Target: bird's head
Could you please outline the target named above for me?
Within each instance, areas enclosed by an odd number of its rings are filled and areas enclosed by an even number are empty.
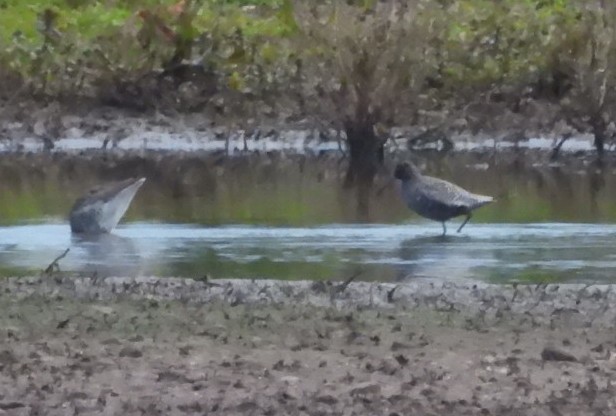
[[[394,171],[394,178],[403,181],[407,181],[412,180],[421,176],[420,172],[416,166],[410,162],[402,162],[404,163],[399,163],[396,167]]]

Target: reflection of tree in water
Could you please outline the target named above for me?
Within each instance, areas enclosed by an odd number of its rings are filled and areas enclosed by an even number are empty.
[[[574,191],[575,187],[573,185],[574,178],[571,172],[564,172],[561,166],[554,166],[546,174],[552,177],[553,181],[550,194],[551,194],[553,200],[572,200],[575,196]]]
[[[590,202],[590,207],[592,215],[596,218],[599,214],[598,196],[601,190],[605,187],[606,183],[605,176],[605,170],[602,165],[599,169],[590,169],[588,175],[589,182]]]
[[[133,176],[146,176],[148,180],[131,205],[128,216],[166,221],[198,223],[253,223],[260,222],[297,225],[368,220],[372,222],[396,222],[410,215],[392,186],[381,194],[371,193],[368,215],[362,216],[357,213],[356,189],[343,189],[346,161],[334,153],[325,153],[316,157],[275,152],[258,154],[254,153],[231,156],[216,154],[153,154],[147,157],[116,153],[108,153],[94,157],[65,154],[38,154],[15,156],[0,156],[0,194],[0,219],[5,223],[15,223],[22,219],[65,216],[74,200],[92,185]],[[412,157],[422,164],[426,174],[443,178],[475,192],[496,196],[497,204],[485,211],[494,221],[523,220],[566,220],[587,221],[613,215],[615,202],[611,199],[600,205],[600,190],[616,178],[613,171],[586,164],[584,159],[571,156],[563,166],[547,165],[545,160],[531,152],[521,152],[517,155],[505,152],[493,154],[471,153],[442,154],[423,152]],[[379,174],[379,187],[391,179],[391,171],[384,169]]]
[[[95,274],[99,277],[121,276],[136,277],[142,273],[142,259],[132,240],[128,238],[122,237],[112,234],[104,234],[93,236],[81,236],[73,235],[71,239],[72,243],[71,250],[73,255],[79,253],[82,257],[77,260],[76,272],[88,274]]]
[[[600,166],[592,164],[585,169],[582,175],[571,169],[565,169],[561,166],[555,166],[545,169],[539,169],[535,170],[541,175],[541,180],[537,182],[537,186],[538,192],[549,200],[556,214],[563,214],[568,218],[576,218],[583,212],[589,212],[590,218],[595,219],[600,215],[598,201],[599,191],[605,187],[605,170]],[[586,206],[589,206],[589,211],[586,211]]]
[[[601,214],[597,200],[600,190],[605,186],[606,172],[583,164],[575,165],[551,165],[529,163],[525,164],[512,164],[498,174],[508,177],[501,186],[502,190],[511,191],[520,201],[528,200],[529,204],[522,204],[522,208],[536,213],[543,207],[549,208],[542,217],[535,218],[532,214],[531,219],[538,219],[556,221],[569,220],[577,220],[584,221],[597,219]],[[497,198],[498,202],[502,202],[502,198]]]

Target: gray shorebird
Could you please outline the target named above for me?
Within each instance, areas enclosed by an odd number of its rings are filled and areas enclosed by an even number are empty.
[[[127,210],[136,193],[146,180],[145,178],[131,178],[119,182],[98,186],[89,190],[87,194],[79,198],[72,207],[69,218],[72,232],[82,234],[98,234],[109,233],[112,229],[116,227],[120,220]]]
[[[472,216],[472,211],[493,201],[493,197],[474,194],[456,185],[441,179],[422,175],[416,166],[409,162],[405,162],[397,165],[394,172],[394,177],[401,181],[401,191],[402,197],[409,208],[421,216],[432,220],[442,222],[444,236],[447,230],[445,222],[454,217],[465,215],[467,217],[457,230],[459,233]]]

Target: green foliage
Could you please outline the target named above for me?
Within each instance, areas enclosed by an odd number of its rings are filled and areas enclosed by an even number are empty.
[[[444,58],[443,77],[450,83],[457,86],[462,82],[481,83],[501,82],[509,80],[523,80],[546,69],[551,63],[553,54],[565,40],[568,32],[575,29],[579,10],[570,1],[564,0],[545,1],[531,0],[505,0],[498,2],[487,0],[459,0],[452,4],[445,10],[451,21],[441,48]]]
[[[574,125],[578,130],[591,132],[594,136],[594,145],[600,156],[603,152],[605,142],[610,139],[614,139],[614,134],[608,132],[608,127],[616,115],[616,76],[613,69],[616,64],[616,4],[612,2],[602,2],[598,0],[588,2],[581,8],[579,22],[575,27],[575,31],[568,31],[567,41],[559,51],[556,57],[561,68],[573,81],[574,87],[572,92],[563,103],[564,112],[570,124]]]
[[[301,28],[301,35],[297,46],[307,52],[303,56],[306,69],[303,85],[304,95],[317,93],[320,99],[311,101],[314,105],[310,112],[333,115],[337,117],[338,127],[350,120],[361,120],[371,126],[386,113],[393,114],[404,98],[399,92],[404,91],[411,94],[419,92],[427,74],[433,70],[436,64],[430,42],[439,36],[439,26],[431,20],[435,12],[432,2],[420,0],[411,5],[403,6],[393,2],[362,2],[358,5],[348,4],[344,2],[332,2],[322,8],[311,8],[309,4],[297,5],[296,11]]]
[[[57,0],[0,0],[0,70],[16,73],[36,92],[51,94],[92,94],[94,88],[121,80],[125,83],[136,81],[179,60],[197,62],[216,75],[219,86],[247,97],[256,97],[278,103],[282,92],[303,97],[302,105],[315,102],[315,108],[303,108],[306,112],[321,111],[317,116],[329,116],[358,110],[353,101],[369,101],[373,111],[382,110],[381,118],[390,118],[399,107],[421,107],[428,94],[440,94],[435,101],[464,90],[489,89],[496,84],[524,85],[563,67],[571,73],[580,73],[572,63],[586,58],[593,45],[606,45],[607,25],[601,23],[609,13],[602,7],[589,7],[587,2],[572,0],[416,0],[412,2],[362,0],[342,2],[331,0],[183,0],[117,0],[113,1]],[[53,16],[47,29],[42,23],[45,12]],[[588,66],[579,70],[592,75],[593,69]]]
[[[120,76],[130,79],[165,65],[179,49],[175,37],[190,45],[194,56],[204,56],[208,65],[227,67],[251,59],[254,54],[246,52],[261,42],[256,38],[285,36],[294,29],[278,19],[277,10],[281,8],[280,18],[288,19],[284,1],[276,1],[188,1],[184,12],[174,14],[172,8],[177,5],[177,1],[119,1],[110,6],[109,2],[68,0],[24,2],[15,0],[4,0],[4,8],[0,14],[0,65],[17,73],[27,80],[35,91],[54,94],[62,92],[79,92],[83,87]],[[46,31],[42,17],[47,11],[55,15]],[[184,58],[190,58],[189,52]]]

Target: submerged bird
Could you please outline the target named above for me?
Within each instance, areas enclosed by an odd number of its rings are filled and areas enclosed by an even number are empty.
[[[127,210],[136,193],[146,180],[145,178],[131,178],[119,182],[98,186],[92,189],[85,195],[78,199],[73,206],[70,213],[70,225],[72,233],[95,234],[109,233],[118,223]]]
[[[401,191],[402,197],[409,208],[425,218],[441,222],[443,227],[443,236],[447,231],[445,222],[457,216],[466,215],[466,218],[456,232],[460,232],[466,223],[471,219],[472,211],[493,201],[493,197],[475,194],[471,193],[456,185],[441,179],[422,175],[416,166],[409,162],[405,162],[397,165],[394,172],[394,177],[401,181]]]

